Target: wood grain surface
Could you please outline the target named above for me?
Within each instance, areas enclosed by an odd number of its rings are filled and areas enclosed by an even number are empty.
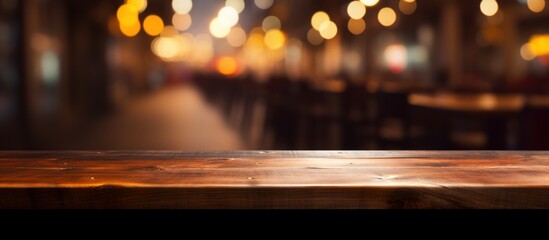
[[[430,208],[549,208],[549,152],[480,151],[476,152],[464,151],[240,151],[222,152],[104,151],[98,152],[0,152],[0,208],[49,208],[90,209],[105,208],[109,209],[128,208],[132,209],[153,208],[205,209],[324,209],[328,208],[343,209]]]

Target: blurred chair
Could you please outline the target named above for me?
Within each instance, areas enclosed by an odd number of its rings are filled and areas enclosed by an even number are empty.
[[[520,149],[527,150],[549,150],[549,96],[531,96],[527,105],[520,115],[520,126],[519,143]]]
[[[409,107],[408,100],[408,93],[401,91],[388,91],[380,90],[375,95],[375,109],[376,113],[374,122],[376,141],[379,149],[406,149],[408,146],[410,123]]]

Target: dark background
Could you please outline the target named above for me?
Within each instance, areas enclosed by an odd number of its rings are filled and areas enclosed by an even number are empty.
[[[178,33],[207,45],[177,46],[189,48],[192,56],[174,60],[157,56],[151,49],[155,37],[147,35],[142,28],[136,36],[124,36],[115,15],[124,1],[17,0],[0,0],[0,149],[49,149],[54,150],[77,149],[225,150],[246,149],[343,149],[351,150],[390,149],[546,149],[549,145],[549,108],[548,93],[549,55],[545,52],[536,57],[528,56],[523,47],[534,38],[548,44],[549,24],[549,6],[539,13],[530,12],[524,0],[498,0],[499,10],[493,18],[482,15],[477,0],[417,0],[417,9],[410,16],[401,12],[398,0],[383,0],[373,7],[368,7],[364,19],[367,29],[358,36],[347,31],[347,1],[276,0],[269,9],[261,9],[248,0],[237,24],[250,36],[261,23],[267,15],[279,17],[286,39],[283,52],[267,51],[255,55],[246,47],[231,47],[224,38],[211,37],[208,26],[225,2],[221,0],[193,1],[191,28]],[[337,36],[316,46],[307,39],[311,17],[317,11],[326,11],[338,28]],[[146,9],[138,15],[140,23],[150,14],[157,14],[169,26],[174,12],[170,1],[149,1]],[[421,106],[411,101],[415,93],[436,96],[441,101],[456,102],[441,108]],[[385,28],[377,20],[377,12],[385,6],[395,10],[397,19],[394,25]],[[223,56],[237,62],[236,72],[225,75],[220,73]],[[453,109],[454,104],[469,102],[471,109]],[[498,109],[500,102],[518,107]]]

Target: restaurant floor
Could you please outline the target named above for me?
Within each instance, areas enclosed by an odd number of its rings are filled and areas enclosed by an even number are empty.
[[[158,90],[147,96],[127,104],[113,115],[106,118],[90,129],[89,133],[81,142],[75,143],[77,149],[83,149],[160,150],[230,150],[245,149],[237,132],[227,126],[220,112],[205,102],[200,92],[195,88],[189,85],[179,85]]]

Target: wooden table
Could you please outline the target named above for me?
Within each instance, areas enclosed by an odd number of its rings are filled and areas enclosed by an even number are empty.
[[[247,209],[295,208],[322,209],[451,208],[549,208],[549,152],[510,152],[494,151],[490,152],[444,151],[440,152],[418,151],[353,151],[349,152],[319,151],[256,151],[222,152],[142,152],[112,151],[108,152],[0,152],[0,208],[116,208]]]

